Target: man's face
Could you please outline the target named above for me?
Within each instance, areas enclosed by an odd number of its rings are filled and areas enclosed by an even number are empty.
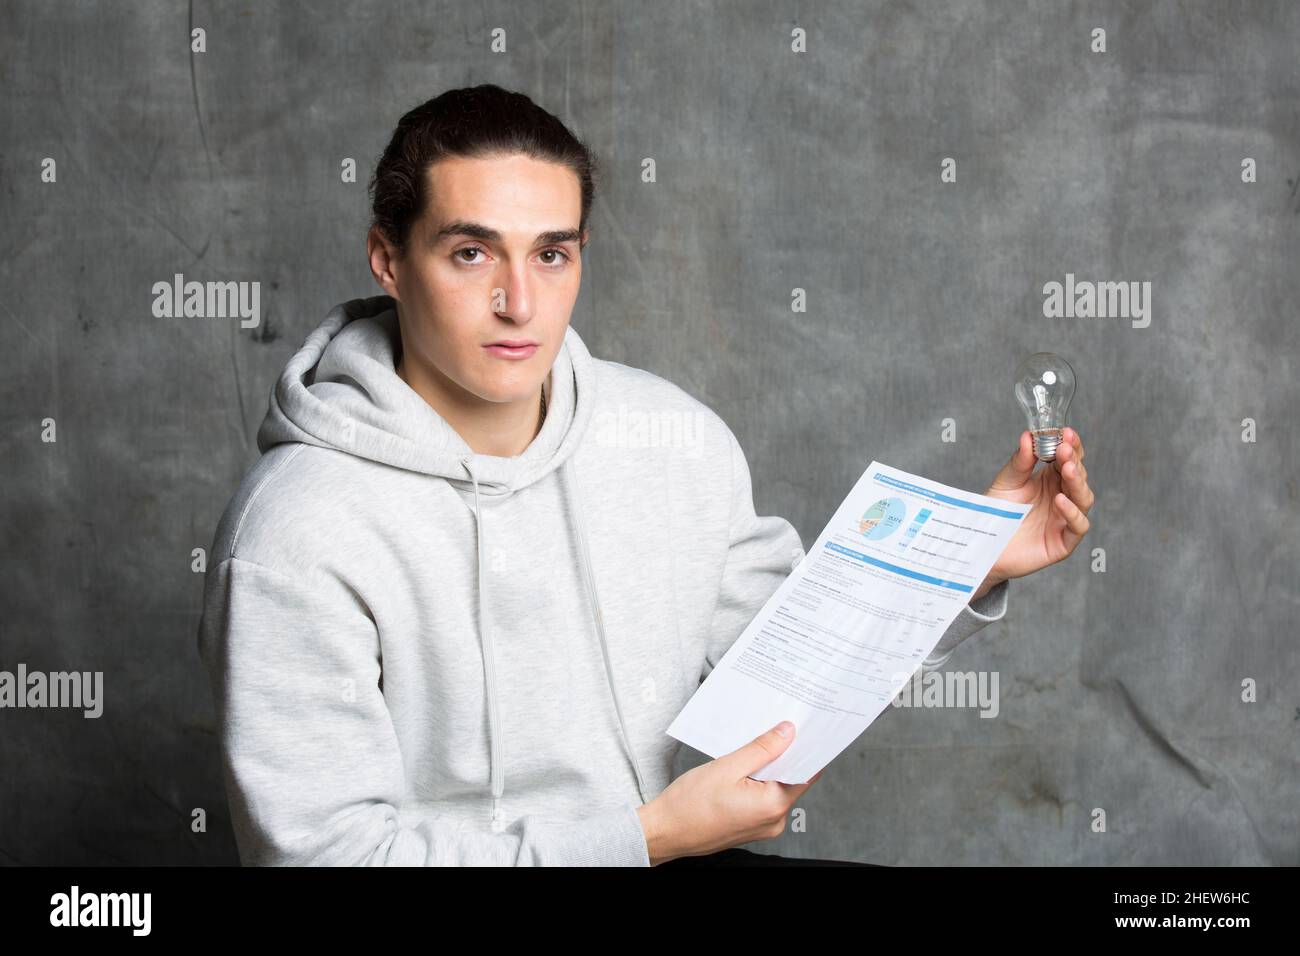
[[[399,304],[406,370],[415,362],[454,399],[473,401],[464,392],[490,402],[514,402],[531,398],[544,381],[561,346],[579,290],[581,273],[581,247],[577,233],[581,212],[580,181],[570,168],[514,154],[472,159],[449,158],[427,168],[428,200],[423,216],[413,225],[404,258],[388,262],[392,278],[379,280]],[[503,340],[538,343],[530,355],[520,358],[486,346]],[[375,242],[371,242],[372,270],[375,264]]]

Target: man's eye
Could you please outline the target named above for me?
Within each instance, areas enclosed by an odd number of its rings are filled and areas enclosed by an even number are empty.
[[[470,265],[482,260],[481,256],[485,252],[479,247],[465,247],[454,252],[452,257],[460,257],[460,261]],[[562,261],[568,261],[572,258],[565,252],[559,249],[543,250],[542,255],[560,256],[559,260],[545,261],[546,265],[555,265]],[[480,258],[471,258],[467,256],[476,256]]]

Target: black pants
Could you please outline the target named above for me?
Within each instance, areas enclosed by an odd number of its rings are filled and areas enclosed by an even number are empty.
[[[678,857],[659,865],[659,867],[688,866],[879,866],[879,864],[861,863],[850,861],[786,857],[770,854],[760,854],[741,848],[730,848],[712,854]]]

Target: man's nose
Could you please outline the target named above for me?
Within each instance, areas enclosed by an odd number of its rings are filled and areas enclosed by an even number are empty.
[[[500,317],[510,319],[519,324],[527,323],[533,316],[533,300],[530,277],[525,265],[517,268],[507,267],[503,270],[502,282],[493,292],[493,309]]]

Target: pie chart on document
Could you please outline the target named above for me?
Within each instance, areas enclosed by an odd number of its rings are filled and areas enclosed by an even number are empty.
[[[895,497],[879,499],[867,509],[860,520],[858,530],[870,540],[881,540],[887,538],[901,526],[906,515],[906,505],[902,499]]]

